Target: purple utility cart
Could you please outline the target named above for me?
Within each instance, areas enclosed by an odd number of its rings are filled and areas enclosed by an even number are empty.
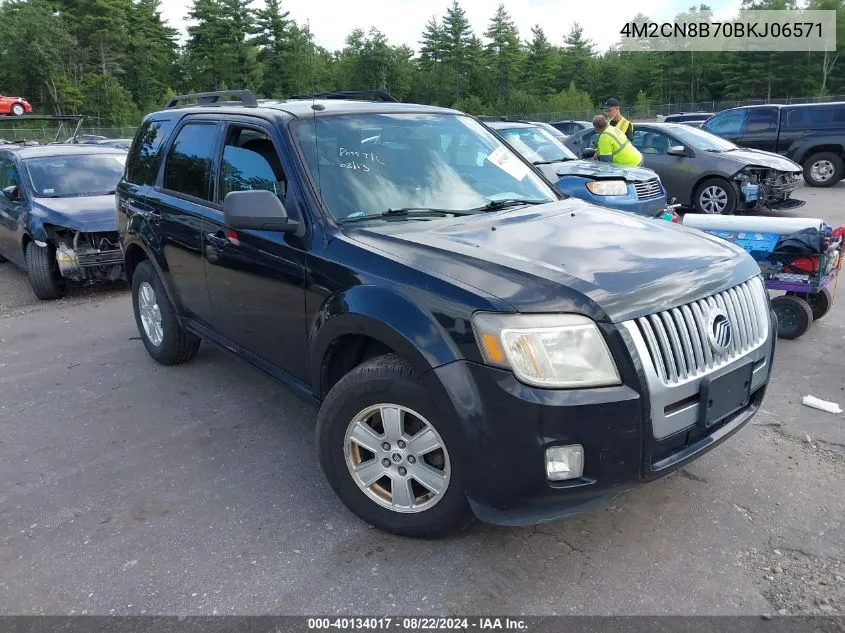
[[[789,267],[789,262],[775,261],[770,256],[780,238],[778,234],[741,231],[701,230],[730,241],[742,247],[754,257],[760,265],[767,289],[786,293],[772,299],[772,306],[778,318],[778,338],[794,339],[803,335],[814,321],[820,319],[828,313],[833,303],[842,262],[843,244],[841,239],[829,244],[824,252],[818,255],[818,266],[816,272],[808,273],[786,271]]]

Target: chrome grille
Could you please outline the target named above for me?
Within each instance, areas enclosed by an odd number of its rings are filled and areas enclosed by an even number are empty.
[[[653,179],[642,181],[636,181],[634,184],[638,200],[648,200],[660,197],[662,194],[662,190],[660,182],[658,178],[653,178]]]
[[[765,288],[758,277],[733,288],[698,301],[665,311],[636,319],[636,325],[646,344],[651,360],[660,379],[666,385],[678,384],[704,375],[730,363],[760,346],[765,342],[769,332],[768,303]],[[722,354],[716,353],[710,343],[707,330],[709,313],[714,309],[720,309],[726,313],[731,324],[732,336],[728,349]]]

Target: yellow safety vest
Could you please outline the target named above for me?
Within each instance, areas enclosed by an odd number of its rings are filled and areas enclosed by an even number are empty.
[[[618,130],[627,135],[628,129],[631,125],[630,121],[620,115],[620,119],[617,121],[609,121],[609,125],[614,126]]]
[[[636,166],[640,165],[643,159],[642,154],[632,145],[623,132],[616,128],[608,126],[599,137],[597,144],[597,153],[599,157],[610,155],[612,163],[621,165]]]

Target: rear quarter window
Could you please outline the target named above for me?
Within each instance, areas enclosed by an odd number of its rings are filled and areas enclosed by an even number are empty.
[[[127,159],[125,177],[128,182],[139,185],[150,185],[154,183],[160,161],[161,148],[175,126],[175,121],[168,119],[157,120],[151,119],[143,123],[134,140]]]
[[[845,104],[838,104],[834,105],[808,108],[798,108],[788,111],[785,120],[785,128],[792,130],[805,130],[832,127],[840,127],[845,125]]]

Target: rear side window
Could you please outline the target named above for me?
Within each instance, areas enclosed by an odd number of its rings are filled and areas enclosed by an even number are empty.
[[[167,120],[149,120],[144,123],[134,142],[127,161],[126,170],[126,180],[136,185],[150,185],[154,183],[160,161],[159,155],[162,145],[174,127],[174,121]]]
[[[164,188],[168,190],[204,200],[209,200],[211,171],[217,138],[217,127],[215,123],[188,123],[179,132],[168,153],[165,166]]]
[[[786,129],[801,130],[845,125],[845,104],[837,105],[814,107],[798,108],[788,111],[786,118],[785,125]]]
[[[750,111],[744,130],[747,133],[759,133],[774,132],[777,130],[778,112],[777,108],[763,108],[759,109],[754,109]]]

